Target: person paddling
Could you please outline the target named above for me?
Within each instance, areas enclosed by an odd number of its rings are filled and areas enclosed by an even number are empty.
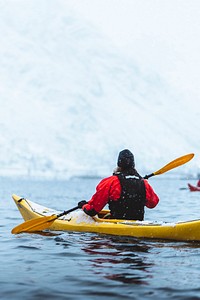
[[[84,200],[80,201],[78,205],[86,214],[90,216],[94,216],[100,212],[104,208],[107,203],[110,210],[110,218],[118,219],[137,220],[143,221],[144,219],[145,206],[151,209],[155,207],[158,203],[159,199],[157,195],[147,180],[142,178],[135,168],[134,156],[130,150],[125,149],[119,152],[117,163],[117,167],[114,171],[112,176],[105,178],[98,184],[96,188],[96,192],[88,202]]]

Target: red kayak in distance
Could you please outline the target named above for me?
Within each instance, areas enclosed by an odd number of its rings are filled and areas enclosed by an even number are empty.
[[[194,186],[189,183],[188,184],[189,190],[192,192],[199,191],[200,193],[200,187],[198,186]]]

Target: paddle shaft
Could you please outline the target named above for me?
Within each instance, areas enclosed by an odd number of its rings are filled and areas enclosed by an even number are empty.
[[[56,216],[56,219],[71,212],[76,210],[80,207],[78,206],[75,207],[66,211],[64,211]]]
[[[150,173],[152,174],[146,175],[142,178],[147,179],[151,177],[156,175],[154,173]]]

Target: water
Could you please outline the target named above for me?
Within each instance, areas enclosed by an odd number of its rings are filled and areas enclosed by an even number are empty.
[[[31,300],[42,299],[92,299],[96,300],[108,299],[112,300],[131,299],[200,299],[200,243],[144,240],[132,238],[101,235],[91,233],[55,232],[43,234],[29,234],[11,235],[11,229],[23,221],[11,197],[13,193],[39,203],[62,211],[74,207],[80,200],[89,198],[95,190],[98,179],[84,179],[78,178],[67,181],[47,181],[0,178],[0,206],[1,210],[0,221],[1,266],[0,279],[0,299],[27,299]],[[178,180],[166,179],[163,175],[149,180],[160,197],[160,204],[154,210],[146,209],[145,219],[171,222],[195,219],[199,219],[200,193],[192,193],[185,189],[180,189],[187,186],[187,180]],[[195,185],[197,181],[189,181]]]

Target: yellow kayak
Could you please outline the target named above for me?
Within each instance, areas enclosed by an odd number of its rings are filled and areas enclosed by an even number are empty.
[[[107,210],[103,210],[98,216],[92,217],[88,216],[80,209],[54,220],[47,230],[56,231],[66,231],[87,232],[123,236],[127,236],[139,238],[161,239],[165,240],[188,241],[200,241],[200,220],[195,220],[183,222],[169,223],[165,222],[157,223],[159,222],[136,221],[126,220],[106,219],[102,218],[109,212]],[[41,205],[13,194],[12,197],[20,213],[25,221],[60,214],[61,212]]]

